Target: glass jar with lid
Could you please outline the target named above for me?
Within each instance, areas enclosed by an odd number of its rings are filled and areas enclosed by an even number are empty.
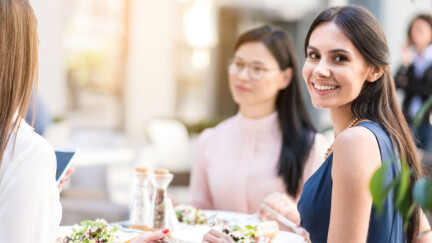
[[[143,230],[148,230],[151,226],[151,213],[152,207],[149,194],[149,183],[151,176],[148,168],[144,168],[136,168],[133,173],[134,181],[134,189],[133,196],[131,204],[130,213],[130,227],[133,228]]]
[[[173,178],[173,174],[169,173],[169,169],[156,169],[152,177],[152,184],[154,189],[153,194],[152,204],[153,208],[152,219],[152,229],[163,229],[168,228],[172,231],[174,231],[178,224],[178,221],[174,211],[172,203],[167,193],[167,189]]]

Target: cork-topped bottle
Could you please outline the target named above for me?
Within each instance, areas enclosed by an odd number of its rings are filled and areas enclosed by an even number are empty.
[[[130,218],[130,227],[137,229],[146,230],[151,227],[151,214],[152,206],[150,201],[149,190],[149,182],[151,177],[151,173],[149,172],[148,168],[136,168],[133,173],[134,181],[134,189],[133,198],[131,203]]]
[[[168,228],[172,229],[173,224],[172,220],[173,220],[172,214],[174,213],[174,218],[176,219],[172,204],[169,198],[168,199],[167,189],[173,178],[173,174],[169,173],[169,169],[156,169],[152,178],[153,189],[154,188],[152,204],[153,206],[152,221],[152,225],[153,229],[163,229]]]

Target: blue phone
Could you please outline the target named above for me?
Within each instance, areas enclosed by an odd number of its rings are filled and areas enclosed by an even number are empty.
[[[70,167],[71,165],[72,160],[78,151],[77,149],[59,150],[55,149],[55,153],[57,161],[57,166],[56,179],[57,183],[59,183],[61,179],[62,178],[63,178]]]

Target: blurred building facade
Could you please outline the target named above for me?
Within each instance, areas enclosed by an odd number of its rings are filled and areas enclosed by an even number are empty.
[[[76,127],[99,127],[124,132],[129,136],[144,136],[146,121],[153,117],[175,117],[193,123],[208,118],[229,116],[237,111],[228,91],[226,65],[231,56],[235,37],[244,30],[265,23],[277,24],[287,29],[294,37],[297,45],[300,62],[303,62],[302,44],[308,27],[318,12],[329,6],[353,3],[365,6],[374,13],[385,29],[392,55],[392,69],[395,70],[399,63],[401,46],[405,40],[407,25],[413,15],[422,11],[432,11],[431,0],[387,0],[377,1],[367,0],[299,1],[291,0],[253,1],[239,0],[235,1],[219,0],[166,0],[162,1],[140,0],[61,0],[32,1],[39,22],[40,46],[40,63],[39,92],[52,116],[73,120]],[[322,116],[322,124],[316,124],[323,130],[329,123],[319,111],[311,110],[313,116]]]

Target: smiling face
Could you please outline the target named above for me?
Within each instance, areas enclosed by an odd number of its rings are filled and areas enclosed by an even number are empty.
[[[289,70],[285,71],[281,71],[277,61],[265,45],[260,42],[248,42],[241,45],[236,51],[232,62],[229,68],[229,85],[234,101],[241,107],[251,107],[264,105],[274,107],[277,96],[279,91],[287,87],[291,78]]]
[[[319,25],[312,33],[309,40],[309,45],[307,48],[307,58],[304,64],[302,73],[307,85],[314,106],[318,108],[333,108],[346,106],[350,107],[354,99],[358,97],[364,83],[373,69],[366,61],[361,54],[341,29],[334,22],[326,22]]]

